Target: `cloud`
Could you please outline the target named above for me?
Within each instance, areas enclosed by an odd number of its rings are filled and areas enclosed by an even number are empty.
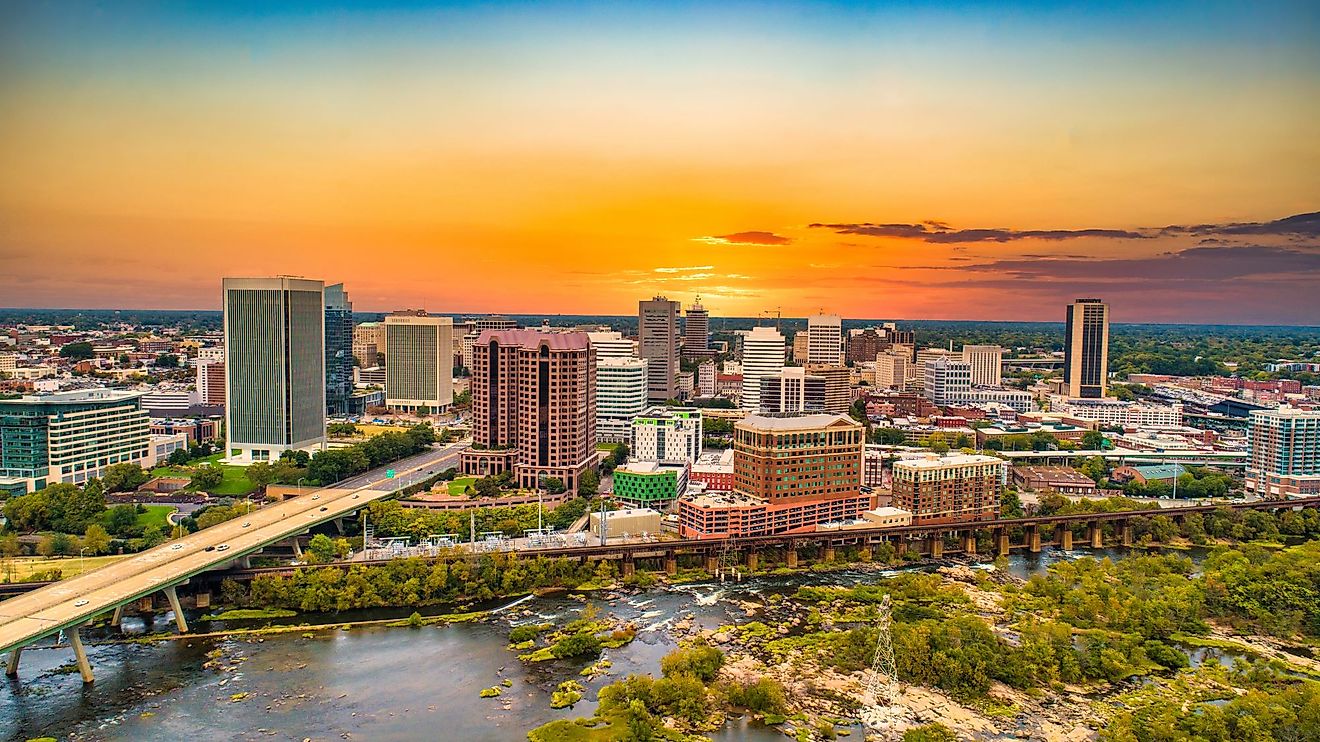
[[[705,271],[712,270],[714,266],[708,265],[701,266],[673,267],[657,267],[652,270],[657,273],[683,273],[697,271]]]
[[[1141,258],[1105,259],[1057,259],[1045,261],[1028,259],[1011,259],[960,267],[956,270],[1007,274],[1019,279],[1137,280],[1158,283],[1195,280],[1221,281],[1258,276],[1287,274],[1291,279],[1311,275],[1320,279],[1320,251],[1301,251],[1277,246],[1245,245],[1244,246],[1198,247]]]
[[[1054,241],[1082,238],[1145,239],[1151,236],[1137,231],[1106,229],[1041,230],[1017,230],[1002,228],[953,229],[946,223],[934,221],[913,224],[897,223],[812,223],[810,227],[834,230],[838,234],[844,234],[911,239],[918,239],[929,243],[948,244],[987,242],[1007,242],[1025,239],[1036,239]]]
[[[792,242],[791,238],[782,236],[766,231],[744,231],[723,235],[709,236],[694,238],[699,241],[714,245],[743,245],[776,246],[786,245]]]
[[[1254,222],[1192,225],[1173,225],[1162,228],[1161,232],[1165,234],[1223,235],[1267,235],[1301,237],[1320,237],[1320,212],[1311,212],[1287,217],[1267,222]]]

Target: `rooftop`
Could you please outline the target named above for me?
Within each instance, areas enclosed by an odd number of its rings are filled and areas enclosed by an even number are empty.
[[[495,341],[503,345],[515,345],[533,351],[543,345],[547,346],[552,350],[585,350],[590,348],[590,342],[587,334],[579,332],[555,333],[543,332],[532,329],[508,329],[504,330],[484,330],[475,342],[485,344]]]
[[[96,388],[27,395],[14,399],[0,401],[0,404],[19,404],[30,405],[53,404],[78,404],[94,402],[124,402],[142,397],[144,392],[134,391]]]
[[[748,416],[736,425],[760,431],[811,431],[833,426],[861,427],[859,423],[847,416],[838,414],[810,414],[780,417],[772,417],[754,414]]]
[[[1001,459],[992,456],[969,454],[960,454],[941,457],[935,454],[931,454],[920,458],[905,459],[895,462],[894,466],[899,467],[921,469],[937,469],[954,466],[994,463],[1004,463]]]

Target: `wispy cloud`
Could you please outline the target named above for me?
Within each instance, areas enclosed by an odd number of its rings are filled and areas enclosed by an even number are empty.
[[[657,273],[682,273],[696,271],[708,271],[713,269],[713,265],[705,265],[701,266],[671,267],[658,267],[652,270]]]
[[[1056,241],[1092,237],[1116,239],[1147,239],[1150,235],[1128,230],[1100,229],[1017,230],[1004,228],[953,229],[943,222],[927,221],[919,223],[813,223],[808,226],[815,228],[831,229],[838,234],[845,234],[922,240],[929,243],[948,244],[986,242],[1007,242],[1029,239]]]
[[[768,231],[744,231],[724,235],[708,236],[694,238],[698,241],[714,245],[740,245],[779,246],[786,245],[792,242],[791,238],[775,234]]]

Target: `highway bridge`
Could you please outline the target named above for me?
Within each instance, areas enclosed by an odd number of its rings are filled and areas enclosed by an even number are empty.
[[[187,624],[175,588],[211,570],[248,566],[248,558],[266,548],[295,538],[315,527],[352,516],[373,500],[393,495],[395,491],[453,465],[464,442],[434,448],[389,466],[277,503],[91,571],[0,602],[0,652],[10,651],[6,674],[16,676],[23,647],[64,631],[72,645],[84,683],[94,678],[81,641],[80,628],[99,615],[113,610],[112,623],[117,625],[124,605],[162,592],[171,604],[179,631],[187,632]]]
[[[1057,461],[1065,464],[1070,460],[1098,457],[1124,464],[1176,463],[1185,465],[1239,468],[1246,467],[1246,451],[1214,451],[1180,450],[1144,451],[1133,449],[1106,449],[1102,450],[999,451],[994,453],[1012,462],[1021,461],[1042,461],[1048,464]]]

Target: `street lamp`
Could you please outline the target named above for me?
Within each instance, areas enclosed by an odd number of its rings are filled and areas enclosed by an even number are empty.
[[[80,575],[84,570],[84,562],[85,564],[84,555],[87,547],[81,547],[79,553],[80,560],[79,571]]]

